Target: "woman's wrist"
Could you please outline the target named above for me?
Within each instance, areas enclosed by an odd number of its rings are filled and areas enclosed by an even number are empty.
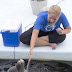
[[[69,29],[64,29],[62,34],[66,34],[70,33],[71,30]]]
[[[30,48],[30,51],[33,51],[33,48]]]

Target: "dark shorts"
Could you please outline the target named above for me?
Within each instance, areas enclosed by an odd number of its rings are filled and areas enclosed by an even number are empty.
[[[45,32],[40,30],[38,36],[38,37],[47,36],[48,34],[49,42],[50,43],[60,43],[64,41],[66,37],[66,34],[60,35],[55,31]],[[32,36],[33,27],[31,28],[20,35],[20,41],[25,44],[30,45],[31,36]]]

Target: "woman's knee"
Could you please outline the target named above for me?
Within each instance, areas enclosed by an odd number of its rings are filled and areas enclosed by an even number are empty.
[[[28,32],[26,30],[25,32],[21,34],[19,38],[21,39],[19,40],[22,40],[26,38],[27,36],[28,38]]]
[[[62,34],[64,35],[60,35],[58,42],[58,43],[62,43],[65,39],[66,38],[66,34]]]
[[[30,45],[30,42],[31,38],[30,37],[26,37],[24,38],[21,34],[20,39],[20,41],[24,44]]]
[[[26,44],[30,44],[30,41],[32,33],[33,27],[30,28],[30,29],[21,34],[19,38],[22,43]]]
[[[25,44],[30,45],[30,42],[31,36],[27,36],[23,34],[25,33],[21,34],[19,38],[22,43]]]

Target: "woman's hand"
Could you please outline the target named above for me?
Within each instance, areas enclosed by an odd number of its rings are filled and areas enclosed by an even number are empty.
[[[33,52],[33,49],[29,51],[29,61],[31,61],[31,56]]]
[[[61,28],[57,28],[56,30],[59,35],[62,35],[63,34],[63,30]]]

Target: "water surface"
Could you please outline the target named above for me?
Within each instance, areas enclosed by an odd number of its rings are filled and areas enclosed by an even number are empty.
[[[28,68],[29,68],[28,72],[72,72],[72,66],[71,66],[67,64],[55,61],[40,61],[32,60],[30,63],[29,67]],[[11,67],[16,65],[14,64],[16,64],[18,60],[0,60],[0,72],[7,72],[7,70]],[[25,69],[27,69],[27,68],[28,60],[25,60]]]

